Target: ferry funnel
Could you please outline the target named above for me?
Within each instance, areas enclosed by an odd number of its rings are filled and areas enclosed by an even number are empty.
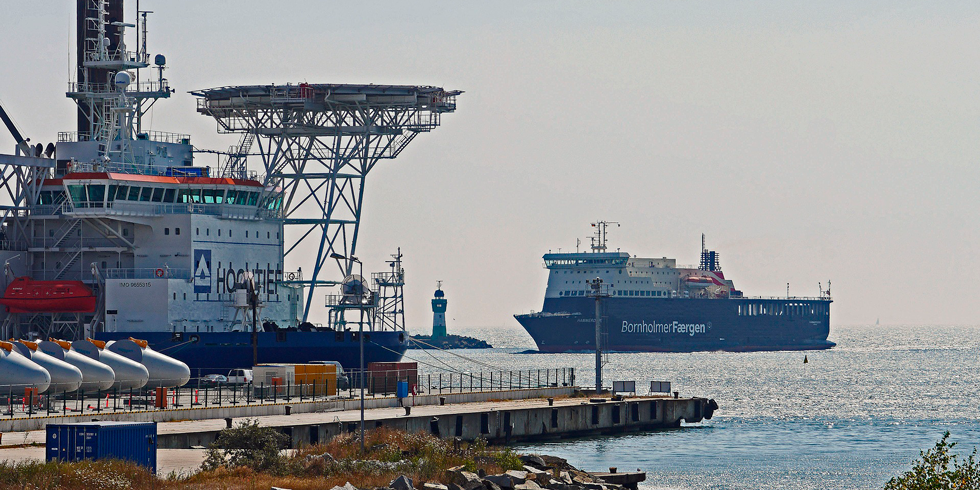
[[[0,342],[0,390],[8,391],[15,390],[22,390],[26,388],[37,388],[39,393],[47,390],[51,382],[51,375],[43,368],[15,350],[12,343],[6,342]]]
[[[181,387],[189,381],[191,373],[187,364],[153,350],[146,341],[135,339],[126,339],[111,342],[107,345],[106,349],[145,366],[149,373],[149,380],[144,388],[151,389],[160,387],[165,388]]]
[[[20,340],[13,344],[15,350],[43,368],[50,374],[51,382],[47,392],[55,393],[74,392],[82,385],[83,377],[81,370],[63,360],[40,351],[37,343]]]
[[[112,368],[97,360],[70,349],[71,345],[68,341],[38,341],[38,350],[52,357],[63,361],[79,369],[82,375],[82,382],[79,388],[83,391],[101,391],[111,388],[115,379],[115,374]]]
[[[71,349],[91,358],[102,362],[111,367],[115,374],[115,381],[111,387],[121,390],[138,389],[146,385],[149,380],[149,372],[145,366],[106,349],[104,343],[100,341],[84,340],[76,340],[71,343]]]

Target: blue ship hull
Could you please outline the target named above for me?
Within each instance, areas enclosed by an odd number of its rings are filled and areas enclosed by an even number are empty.
[[[830,299],[700,299],[678,298],[630,298],[610,297],[602,300],[604,350],[660,352],[794,350],[825,349],[837,344],[828,341]],[[542,313],[514,315],[543,352],[595,351],[595,299],[587,298],[547,298]]]
[[[185,362],[190,368],[193,376],[212,374],[227,374],[230,369],[253,367],[253,351],[250,332],[100,332],[94,336],[100,340],[114,340],[132,337],[145,340],[155,350]],[[258,363],[302,363],[326,360],[339,361],[346,370],[357,369],[360,362],[358,332],[329,332],[280,331],[258,333]],[[385,331],[365,332],[364,343],[364,354],[365,364],[372,362],[399,362],[408,346],[409,339],[405,332]]]

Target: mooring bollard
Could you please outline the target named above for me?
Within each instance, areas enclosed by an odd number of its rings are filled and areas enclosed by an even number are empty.
[[[291,408],[293,408],[289,405],[285,405],[285,415],[287,415],[287,416],[291,414]]]
[[[674,394],[674,398],[677,399],[679,398],[679,391],[674,391],[673,394]]]
[[[405,414],[407,416],[409,416],[411,413],[411,407],[409,406],[404,406]]]
[[[554,398],[550,397],[547,399],[549,407],[554,405]]]
[[[440,406],[444,406],[445,404],[446,398],[444,397],[439,397],[439,404]]]
[[[226,423],[226,428],[231,429],[232,427],[232,418],[230,417],[224,419]]]

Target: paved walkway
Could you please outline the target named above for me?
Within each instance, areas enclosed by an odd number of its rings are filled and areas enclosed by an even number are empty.
[[[179,474],[191,474],[198,471],[205,457],[205,450],[197,449],[159,449],[157,455],[158,475],[166,476],[173,472]],[[0,461],[19,462],[35,460],[42,462],[45,458],[45,448],[36,446],[26,446],[28,447],[0,448]]]

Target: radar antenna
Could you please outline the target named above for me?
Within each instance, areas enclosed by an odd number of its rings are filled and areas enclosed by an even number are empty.
[[[602,253],[606,251],[607,235],[607,229],[608,225],[614,224],[618,227],[621,226],[619,222],[604,221],[600,220],[591,224],[596,229],[592,238],[591,236],[591,249],[593,253]]]

